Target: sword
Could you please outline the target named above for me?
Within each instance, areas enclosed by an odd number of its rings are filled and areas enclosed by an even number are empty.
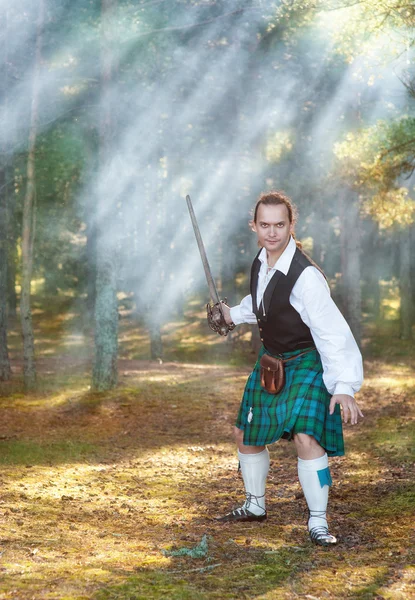
[[[187,195],[186,200],[196,239],[201,257],[204,270],[209,290],[211,301],[207,306],[208,321],[210,326],[213,330],[221,335],[226,336],[229,331],[234,329],[235,325],[228,325],[225,320],[222,304],[213,278],[203,242],[198,225],[191,200],[189,195]],[[226,303],[226,298],[224,302]]]

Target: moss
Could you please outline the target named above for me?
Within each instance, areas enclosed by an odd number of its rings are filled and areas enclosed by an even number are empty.
[[[87,457],[92,456],[97,453],[97,448],[93,445],[85,442],[72,440],[61,441],[49,443],[48,442],[24,441],[0,441],[0,465],[36,465],[55,464],[78,461],[84,461]]]
[[[99,591],[93,596],[93,600],[159,600],[163,599],[176,600],[204,600],[205,596],[200,593],[190,584],[184,580],[179,578],[175,578],[167,574],[147,573],[132,577],[125,583],[121,585],[110,586]]]
[[[415,430],[414,421],[411,416],[407,414],[408,407],[401,406],[402,413],[407,415],[407,419],[395,415],[382,417],[376,420],[375,424],[368,433],[367,442],[370,446],[375,445],[383,455],[391,456],[391,458],[396,457],[399,463],[406,461],[414,462],[415,458]]]
[[[239,561],[228,560],[230,568],[223,564],[219,564],[217,568],[211,569],[208,561],[200,568],[193,568],[194,562],[190,565],[182,566],[183,574],[176,574],[174,568],[170,574],[164,574],[152,572],[145,572],[130,578],[123,585],[109,586],[101,589],[93,596],[93,600],[166,600],[203,600],[227,600],[252,597],[265,593],[271,589],[276,590],[304,563],[305,556],[294,549],[282,549],[270,555],[258,554],[254,560],[253,564],[241,565]]]
[[[401,518],[407,515],[409,516],[414,514],[415,500],[415,484],[411,484],[391,492],[386,497],[377,499],[376,504],[368,505],[364,505],[360,514],[370,515],[384,519],[399,516]]]

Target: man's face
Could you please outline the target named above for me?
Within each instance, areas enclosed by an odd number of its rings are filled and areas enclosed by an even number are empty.
[[[279,257],[287,246],[293,227],[289,220],[288,208],[284,204],[278,205],[268,205],[260,204],[257,213],[257,220],[253,223],[252,228],[257,234],[259,244],[265,248],[270,256]]]

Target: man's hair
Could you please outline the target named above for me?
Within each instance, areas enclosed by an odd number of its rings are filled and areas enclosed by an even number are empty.
[[[289,197],[282,191],[276,190],[272,190],[268,192],[262,192],[257,201],[254,209],[253,220],[255,223],[257,220],[257,216],[258,208],[261,204],[266,205],[285,205],[287,208],[289,216],[289,220],[291,224],[295,224],[297,220],[298,213],[296,208]]]
[[[297,209],[290,199],[283,191],[277,190],[272,190],[267,192],[262,192],[257,200],[256,204],[253,211],[253,222],[257,222],[257,217],[258,209],[261,204],[266,206],[273,205],[286,205],[288,212],[290,224],[295,225],[298,215]],[[302,246],[300,242],[296,240],[294,232],[293,231],[292,236],[296,242],[296,245],[301,249]]]

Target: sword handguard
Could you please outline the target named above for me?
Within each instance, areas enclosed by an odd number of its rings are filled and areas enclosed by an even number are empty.
[[[222,302],[219,302],[213,305],[209,304],[206,305],[207,311],[207,318],[209,326],[213,331],[223,336],[227,336],[229,332],[235,328],[235,324],[230,324],[226,323],[222,307]],[[224,302],[226,305],[226,297]]]

